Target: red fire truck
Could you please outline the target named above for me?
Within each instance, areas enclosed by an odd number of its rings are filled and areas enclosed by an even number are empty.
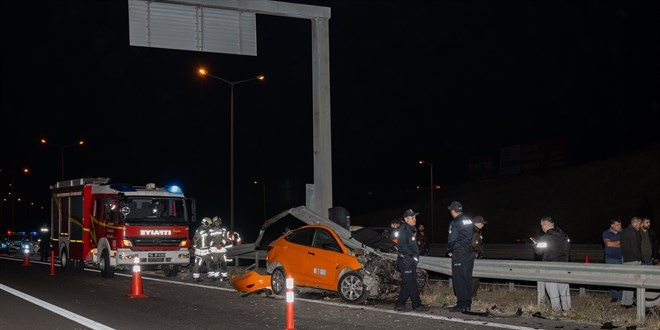
[[[189,226],[195,219],[195,200],[184,197],[182,190],[177,186],[156,187],[155,183],[149,183],[144,186],[110,183],[110,178],[81,178],[73,180],[61,181],[52,186],[51,219],[53,250],[59,257],[62,271],[80,270],[86,266],[95,266],[100,268],[102,277],[113,277],[115,269],[128,270],[134,263],[134,258],[138,256],[143,269],[161,269],[169,276],[176,275],[180,269],[190,263],[190,249]]]

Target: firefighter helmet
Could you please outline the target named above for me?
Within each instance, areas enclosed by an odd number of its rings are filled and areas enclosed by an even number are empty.
[[[216,221],[220,222],[220,224],[222,223],[222,219],[218,216],[214,216],[212,219],[214,224]]]
[[[208,217],[204,217],[201,222],[203,226],[210,226],[212,222],[211,220],[212,219]]]

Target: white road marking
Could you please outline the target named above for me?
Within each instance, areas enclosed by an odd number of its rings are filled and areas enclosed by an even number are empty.
[[[60,315],[75,322],[92,329],[105,330],[114,330],[114,328],[109,327],[100,323],[51,304],[47,302],[31,296],[26,294],[22,292],[6,286],[0,283],[0,289],[43,308]]]

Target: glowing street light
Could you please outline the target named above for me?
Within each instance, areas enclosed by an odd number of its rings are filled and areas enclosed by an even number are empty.
[[[263,201],[262,206],[263,204],[263,217],[265,221],[266,219],[266,185],[264,182],[255,180],[252,184],[257,185],[261,184],[262,185]]]
[[[207,76],[221,81],[230,85],[231,90],[230,104],[230,228],[234,228],[234,164],[234,86],[243,83],[255,80],[263,81],[266,77],[262,75],[237,81],[229,81],[213,74],[203,68],[199,68],[198,71],[199,75],[204,77]]]
[[[49,142],[45,139],[43,138],[39,141],[43,144],[46,144],[54,146],[61,149],[61,179],[63,182],[64,178],[64,149],[78,145],[84,145],[84,141],[83,140],[79,140],[76,144],[66,145],[60,145]]]
[[[424,161],[425,160],[420,160],[417,162],[421,165],[428,165],[430,170],[430,187],[429,185],[430,191],[430,209],[431,227],[430,242],[433,243],[434,227],[434,205],[433,192],[434,188],[433,179],[433,167],[432,163]]]

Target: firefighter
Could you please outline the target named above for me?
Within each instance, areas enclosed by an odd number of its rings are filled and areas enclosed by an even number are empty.
[[[204,217],[201,222],[201,226],[196,231],[193,237],[193,245],[195,257],[195,261],[193,267],[193,281],[197,282],[202,281],[200,274],[200,270],[204,263],[208,269],[212,263],[212,259],[210,251],[211,241],[210,228],[212,221],[210,217]]]
[[[214,215],[213,220],[213,225],[209,230],[211,238],[211,245],[210,249],[212,258],[211,271],[208,276],[214,281],[219,280],[224,281],[228,280],[226,251],[227,252],[226,246],[232,242],[228,235],[228,231],[224,228],[221,227],[222,221],[220,217]]]

